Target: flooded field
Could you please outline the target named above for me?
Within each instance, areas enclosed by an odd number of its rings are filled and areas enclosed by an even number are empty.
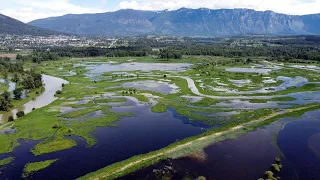
[[[314,170],[320,167],[318,160],[319,155],[318,146],[319,135],[318,128],[319,114],[320,92],[320,79],[313,68],[296,71],[300,66],[292,67],[288,65],[263,62],[241,67],[222,67],[198,63],[148,63],[130,59],[130,61],[119,60],[115,59],[70,59],[62,63],[48,62],[38,65],[38,69],[51,75],[42,75],[45,86],[44,92],[22,106],[1,115],[0,136],[0,160],[13,158],[12,163],[0,167],[0,179],[21,179],[26,164],[55,160],[50,166],[28,175],[28,179],[75,179],[104,168],[113,177],[123,176],[121,169],[130,174],[119,179],[160,179],[164,178],[179,179],[188,178],[195,179],[202,176],[208,179],[240,179],[244,177],[251,179],[264,178],[265,171],[271,170],[276,157],[280,157],[283,168],[277,175],[284,179],[314,179],[319,178]],[[20,109],[25,111],[26,115],[6,124],[9,115],[14,115]],[[126,171],[126,168],[141,169],[136,172]],[[287,118],[277,119],[288,114]],[[122,163],[120,169],[116,163]],[[271,122],[262,125],[266,120]],[[147,165],[140,165],[144,161]],[[308,171],[308,164],[312,170]],[[303,154],[299,160],[299,154]]]

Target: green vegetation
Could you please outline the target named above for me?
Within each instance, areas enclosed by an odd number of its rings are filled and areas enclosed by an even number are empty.
[[[83,109],[76,111],[71,112],[66,114],[61,115],[61,117],[68,118],[78,118],[89,114],[103,109],[103,107],[92,107],[94,108],[89,108]]]
[[[15,157],[10,157],[0,160],[0,167],[3,166],[7,165],[13,162],[14,158]]]
[[[61,138],[54,138],[52,139],[50,138],[44,141],[43,141],[35,146],[31,151],[34,155],[39,156],[37,155],[45,154],[49,153],[63,150],[72,148],[72,147],[76,146],[76,142],[73,140]],[[72,129],[71,132],[69,130],[68,133],[72,133]]]
[[[203,98],[203,99],[197,102],[193,103],[192,104],[192,105],[199,106],[203,106],[205,107],[214,105],[220,102],[220,101],[215,99],[209,98]]]
[[[163,113],[167,111],[167,108],[165,104],[161,103],[157,103],[157,104],[151,107],[151,111],[157,113]]]
[[[54,160],[49,160],[38,162],[30,163],[26,164],[24,168],[22,177],[25,178],[26,178],[33,173],[37,172],[44,169],[48,167],[57,161],[59,160],[57,159],[52,159]]]
[[[0,82],[0,92],[3,92],[8,90],[9,86],[5,83]]]
[[[276,97],[278,98],[274,98],[270,99],[273,101],[292,101],[296,100],[296,98],[290,97]]]
[[[280,169],[281,165],[280,166],[277,164],[272,164],[272,168],[277,172],[280,172],[281,171],[281,167]]]
[[[97,103],[109,103],[122,102],[126,102],[126,99],[124,98],[109,98],[107,99],[97,99],[92,102]]]

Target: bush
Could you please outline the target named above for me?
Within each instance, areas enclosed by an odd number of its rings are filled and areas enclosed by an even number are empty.
[[[51,127],[54,129],[60,128],[59,127],[59,125],[57,124],[55,124]]]
[[[72,133],[73,131],[70,127],[67,131],[68,133]]]
[[[63,83],[62,86],[63,87],[66,85]]]
[[[279,163],[281,162],[281,159],[278,157],[276,157],[275,160],[278,164]]]
[[[14,121],[14,120],[13,116],[9,116],[8,118],[8,122],[10,122]]]
[[[61,90],[57,90],[56,93],[56,95],[62,94],[62,91]]]
[[[17,112],[16,116],[19,118],[24,116],[25,115],[24,111],[20,111],[18,112]]]

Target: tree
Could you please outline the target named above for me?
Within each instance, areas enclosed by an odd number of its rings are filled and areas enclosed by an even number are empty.
[[[15,73],[12,79],[13,82],[18,83],[19,81],[19,77],[17,73]]]
[[[20,111],[18,112],[17,112],[16,116],[19,118],[24,116],[25,115],[24,111]]]
[[[13,92],[14,96],[14,99],[17,100],[21,99],[22,93],[22,89],[20,88],[16,88]]]
[[[0,95],[0,111],[7,111],[11,108],[9,107],[12,107],[11,102],[11,96],[9,92],[6,91]]]
[[[13,116],[9,116],[8,118],[8,122],[10,122],[14,121],[14,120]]]

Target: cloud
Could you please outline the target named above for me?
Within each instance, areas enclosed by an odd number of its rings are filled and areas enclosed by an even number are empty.
[[[9,8],[4,9],[0,10],[0,12],[6,15],[20,20],[24,22],[28,22],[32,20],[41,18],[64,15],[71,13],[76,14],[87,13],[91,13],[104,12],[105,10],[97,8],[88,8],[76,5],[71,3],[67,0],[10,0],[11,2]],[[4,0],[0,0],[0,5],[2,2]]]
[[[137,0],[127,1],[128,0],[120,2],[119,7],[122,9],[129,9],[152,10],[164,10],[162,9],[174,10],[182,7],[191,8],[209,8],[213,9],[230,8],[245,8],[259,10],[271,10],[280,13],[301,15],[302,14],[307,14],[320,13],[320,0],[222,0],[161,0]]]

